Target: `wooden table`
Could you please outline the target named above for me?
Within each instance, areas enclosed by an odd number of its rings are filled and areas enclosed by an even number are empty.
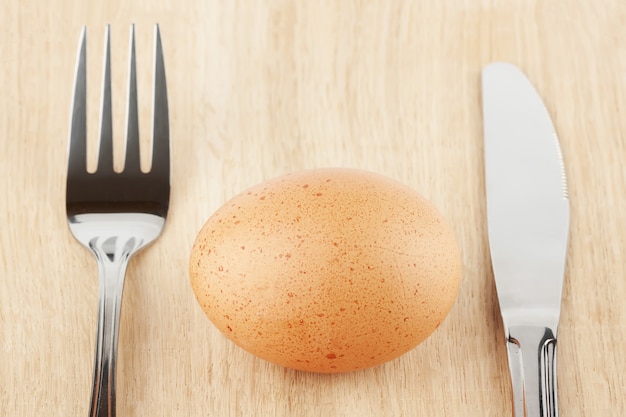
[[[149,142],[152,23],[160,22],[167,67],[173,159],[171,210],[164,233],[158,242],[132,261],[128,274],[123,303],[118,366],[118,412],[123,416],[511,416],[507,360],[486,239],[480,85],[480,68],[494,60],[507,60],[520,66],[540,91],[552,115],[562,143],[572,206],[571,240],[559,334],[558,369],[561,416],[620,416],[626,414],[626,211],[626,170],[626,3],[620,0],[524,1],[503,0],[389,1],[129,1],[3,0],[0,11],[0,416],[86,416],[90,391],[97,301],[96,261],[71,237],[65,218],[64,195],[69,114],[76,50],[82,24],[89,27],[90,164],[94,164],[104,23],[112,23],[115,134],[123,140],[128,24],[136,22],[143,140]],[[215,329],[197,305],[189,284],[187,262],[194,237],[208,216],[229,198],[256,183],[290,171],[323,166],[357,167],[381,173],[410,185],[434,202],[453,226],[461,248],[464,266],[463,281],[456,305],[443,325],[420,346],[395,361],[362,372],[334,375],[304,374],[263,362],[233,345]]]

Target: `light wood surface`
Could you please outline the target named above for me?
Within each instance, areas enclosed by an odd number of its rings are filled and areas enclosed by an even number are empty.
[[[167,68],[173,160],[173,178],[170,214],[162,238],[131,262],[124,294],[118,364],[118,415],[124,416],[511,416],[507,359],[486,239],[480,87],[480,68],[494,60],[512,61],[524,70],[543,96],[560,136],[568,175],[572,212],[571,240],[559,333],[558,370],[561,417],[626,415],[626,211],[626,136],[626,3],[619,0],[290,1],[65,1],[3,0],[0,15],[0,416],[86,416],[90,391],[97,301],[97,273],[94,258],[72,238],[65,220],[64,197],[69,112],[77,43],[82,24],[89,27],[90,140],[96,141],[103,27],[112,23],[114,69],[115,133],[123,137],[128,26],[136,22],[143,138],[149,142],[152,24],[160,22]],[[290,171],[325,166],[357,167],[381,173],[410,185],[434,202],[453,226],[463,254],[463,283],[455,306],[444,324],[424,343],[395,361],[361,372],[336,375],[303,374],[263,362],[234,346],[213,327],[197,305],[189,284],[187,262],[195,235],[207,217],[229,198],[255,183]]]

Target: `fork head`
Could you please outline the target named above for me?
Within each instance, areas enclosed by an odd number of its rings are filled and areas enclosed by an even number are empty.
[[[164,61],[158,24],[155,28],[155,41],[152,162],[149,172],[142,172],[140,165],[140,157],[134,25],[130,31],[129,73],[125,164],[122,172],[115,172],[113,166],[113,153],[110,43],[110,29],[108,25],[105,32],[104,62],[101,117],[98,163],[95,172],[87,172],[87,110],[86,27],[82,32],[79,44],[70,130],[68,169],[66,188],[66,208],[68,217],[93,213],[144,213],[166,218],[169,205],[170,183],[170,155],[168,105]]]

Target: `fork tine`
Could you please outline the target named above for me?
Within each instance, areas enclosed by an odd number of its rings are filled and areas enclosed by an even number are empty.
[[[124,172],[130,171],[137,172],[141,171],[139,136],[138,107],[137,90],[136,67],[135,36],[135,29],[133,23],[130,30],[129,74],[128,95],[127,124],[125,165]]]
[[[75,81],[70,133],[68,165],[68,175],[83,174],[86,172],[86,143],[87,139],[86,92],[86,27],[83,27],[80,37],[76,68]]]
[[[104,63],[102,98],[101,123],[99,153],[97,168],[98,171],[113,171],[113,153],[112,110],[111,87],[110,41],[110,25],[107,25],[105,32]]]
[[[161,177],[169,182],[170,168],[170,149],[169,132],[168,105],[165,70],[161,39],[158,25],[155,25],[155,32],[154,97],[153,124],[153,149],[152,156],[151,173]]]

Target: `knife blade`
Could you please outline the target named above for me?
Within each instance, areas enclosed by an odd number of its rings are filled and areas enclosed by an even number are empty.
[[[488,235],[493,270],[500,309],[504,326],[513,395],[513,412],[515,417],[558,417],[556,373],[556,343],[569,234],[570,213],[564,167],[558,139],[548,111],[536,90],[520,69],[509,63],[498,62],[487,65],[482,72],[482,94],[484,133],[485,177]]]

